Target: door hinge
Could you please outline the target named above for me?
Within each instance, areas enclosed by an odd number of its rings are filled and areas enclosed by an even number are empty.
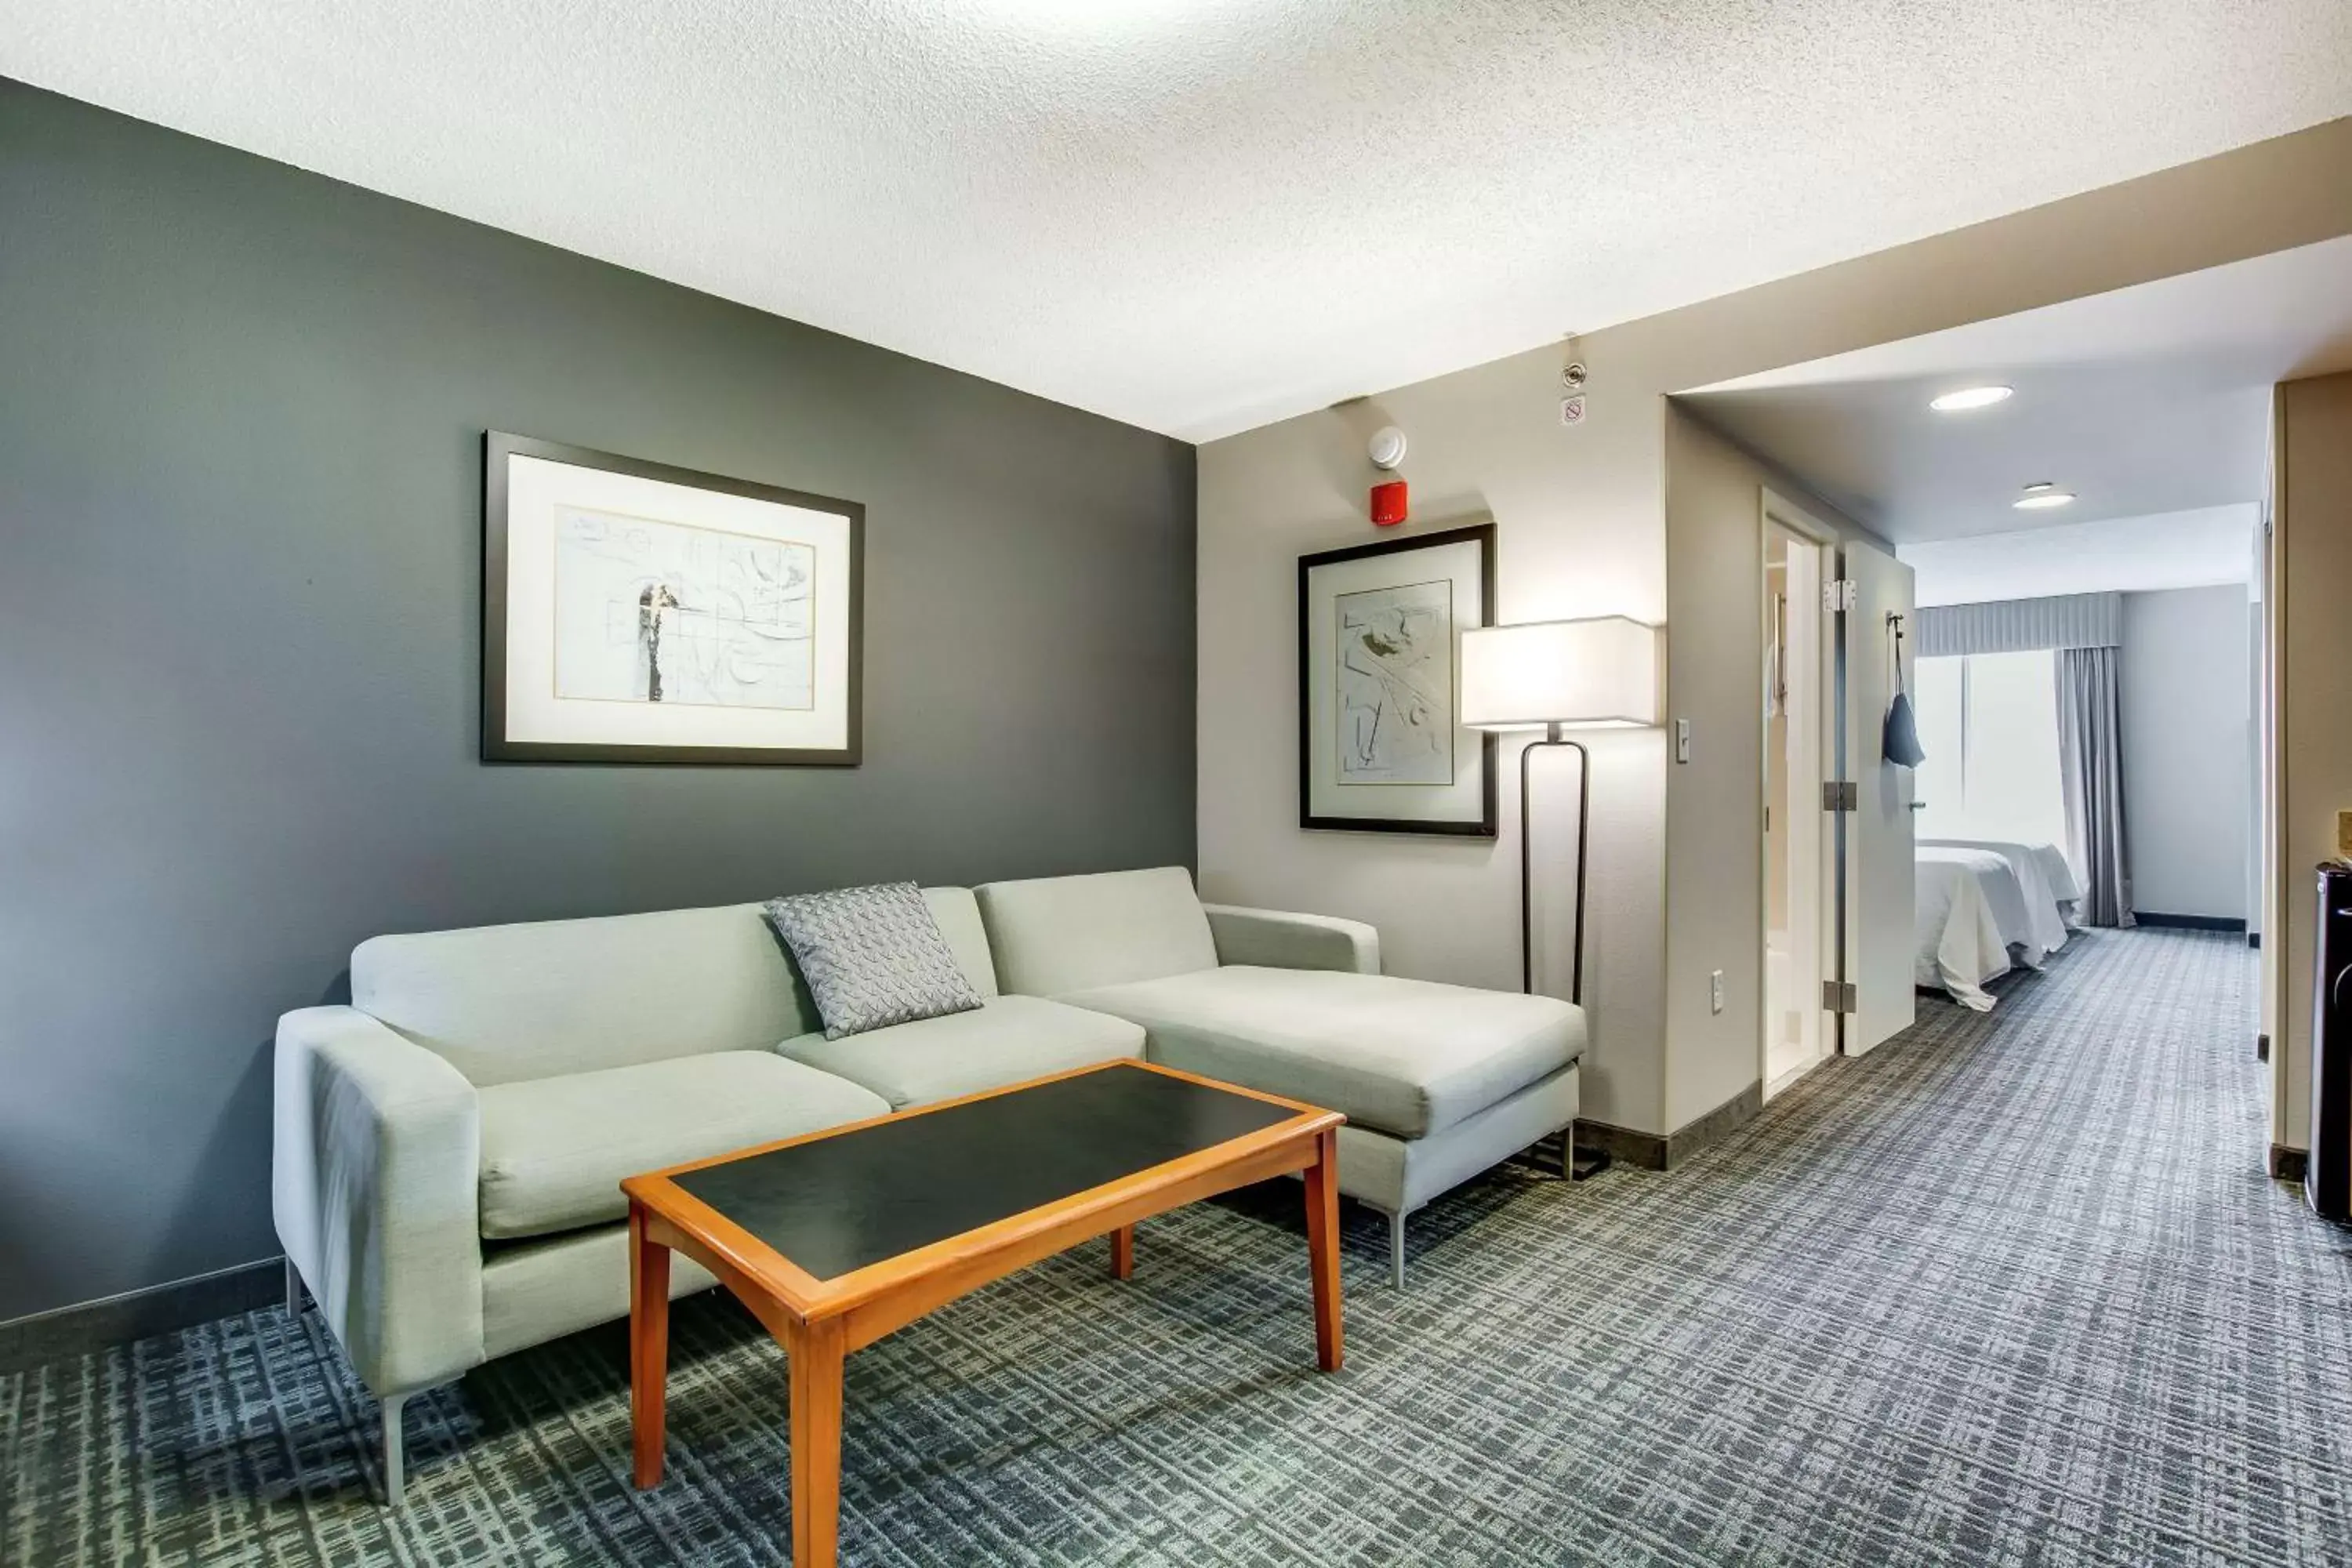
[[[1853,611],[1858,602],[1858,585],[1855,580],[1842,578],[1827,581],[1822,585],[1822,606],[1825,612],[1843,613]]]
[[[1859,784],[1853,781],[1825,781],[1822,786],[1822,810],[1832,813],[1859,811]]]
[[[1850,1015],[1858,1012],[1857,988],[1853,983],[1825,981],[1822,986],[1822,1008],[1829,1012]]]

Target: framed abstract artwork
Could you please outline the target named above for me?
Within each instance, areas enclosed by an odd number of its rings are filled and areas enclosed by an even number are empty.
[[[1302,827],[1494,837],[1497,830],[1493,736],[1466,729],[1459,722],[1458,633],[1490,623],[1494,595],[1495,525],[1486,523],[1320,552],[1298,560],[1300,816]]]
[[[482,757],[490,762],[852,765],[860,761],[863,506],[851,502],[491,431],[485,435]]]

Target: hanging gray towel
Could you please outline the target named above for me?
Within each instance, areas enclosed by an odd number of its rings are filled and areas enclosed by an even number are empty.
[[[1913,706],[1907,695],[1902,654],[1904,616],[1898,614],[1888,614],[1885,624],[1890,635],[1892,668],[1896,690],[1885,718],[1881,754],[1889,762],[1905,768],[1916,768],[1926,755],[1919,742]]]
[[[1891,703],[1885,718],[1883,741],[1883,753],[1887,761],[1906,768],[1916,768],[1926,756],[1917,734],[1915,714],[1906,693],[1898,689]]]

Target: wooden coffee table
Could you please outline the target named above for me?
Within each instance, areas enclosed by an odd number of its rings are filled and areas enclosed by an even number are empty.
[[[784,1345],[788,1357],[794,1564],[827,1568],[835,1563],[844,1357],[978,1287],[1097,1236],[1110,1235],[1112,1272],[1130,1278],[1137,1220],[1275,1175],[1304,1171],[1318,1366],[1336,1372],[1343,1360],[1337,1225],[1336,1113],[1140,1062],[1117,1062],[1062,1074],[624,1180],[630,1205],[632,1390],[636,1486],[656,1486],[663,1468],[670,1251],[682,1251],[711,1271]]]

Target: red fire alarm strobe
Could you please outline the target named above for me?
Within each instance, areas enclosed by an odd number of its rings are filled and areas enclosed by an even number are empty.
[[[1408,510],[1408,492],[1406,481],[1398,479],[1372,486],[1370,494],[1370,520],[1376,525],[1384,527],[1396,525],[1406,521]]]

